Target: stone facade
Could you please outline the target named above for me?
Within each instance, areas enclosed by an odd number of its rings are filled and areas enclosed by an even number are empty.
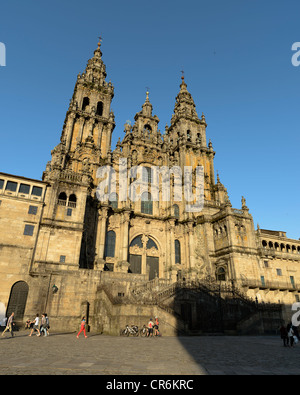
[[[211,295],[217,283],[220,294],[231,286],[232,294],[262,302],[280,303],[288,306],[299,300],[300,284],[299,264],[300,256],[300,241],[287,239],[285,233],[256,229],[243,196],[241,209],[232,208],[226,189],[214,171],[214,152],[211,141],[207,142],[205,116],[198,117],[193,99],[183,76],[170,123],[162,134],[158,128],[159,118],[154,114],[148,91],[141,111],[136,114],[134,125],[127,123],[124,128],[124,139],[111,151],[111,139],[115,124],[111,104],[114,94],[114,86],[106,81],[106,72],[99,43],[84,72],[78,76],[63,127],[60,142],[52,151],[52,159],[47,165],[41,181],[0,173],[0,274],[0,301],[3,311],[17,311],[17,319],[23,320],[46,311],[57,329],[69,329],[77,327],[81,315],[86,315],[91,329],[116,334],[129,319],[141,325],[154,315],[161,316],[164,333],[174,334],[186,330],[187,321],[197,322],[197,303],[190,287],[189,296],[176,297],[179,284],[212,284]],[[188,211],[183,188],[178,190],[176,186],[178,171],[181,179],[185,177],[185,168],[191,169],[192,179],[191,190],[200,194],[204,204],[200,211]],[[142,169],[140,189],[136,191],[140,198],[135,201],[130,196],[137,176],[132,169]],[[155,173],[156,169],[170,169],[168,200],[162,174]],[[107,174],[98,170],[111,169],[115,188],[108,184]],[[197,183],[197,171],[200,167],[202,178],[201,188]],[[98,199],[102,190],[108,199]],[[158,181],[153,189],[153,177]]]

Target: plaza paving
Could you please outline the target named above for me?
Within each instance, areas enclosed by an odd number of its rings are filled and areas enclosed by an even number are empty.
[[[11,338],[9,332],[0,338],[0,375],[83,375],[221,375],[287,375],[300,375],[300,343],[293,348],[284,348],[279,336],[255,336],[251,337],[211,336],[192,337],[128,338],[91,334],[85,339],[83,335],[78,340],[75,333],[53,333],[48,337],[28,336],[28,331],[15,332],[15,337]]]

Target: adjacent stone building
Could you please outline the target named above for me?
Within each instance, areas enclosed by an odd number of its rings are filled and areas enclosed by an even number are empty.
[[[159,315],[164,333],[187,333],[194,329],[204,330],[202,317],[208,317],[208,309],[214,313],[207,318],[213,322],[218,311],[222,312],[222,323],[232,321],[230,328],[237,329],[254,319],[258,312],[245,307],[245,315],[233,307],[234,303],[250,306],[271,303],[279,318],[291,319],[291,303],[299,301],[300,283],[300,241],[288,239],[285,233],[254,228],[253,220],[243,197],[241,208],[232,208],[226,189],[214,171],[214,152],[211,141],[207,141],[205,115],[198,116],[194,102],[183,76],[170,123],[162,134],[158,128],[159,119],[153,112],[148,91],[140,112],[135,115],[135,124],[125,124],[124,137],[112,152],[111,140],[115,125],[111,104],[114,94],[114,86],[106,81],[106,71],[99,43],[84,72],[78,76],[63,127],[60,142],[51,152],[52,160],[47,164],[42,181],[0,173],[0,304],[7,315],[14,310],[19,322],[45,311],[51,317],[52,327],[58,329],[76,329],[82,315],[86,315],[91,330],[115,334],[127,323],[142,325],[152,316]],[[187,168],[190,172],[190,195],[176,182],[188,179]],[[194,207],[196,196],[201,198],[202,205],[200,210],[188,210],[189,204]],[[134,190],[140,199],[131,199]],[[140,181],[136,191],[133,183]],[[221,309],[213,310],[217,302]],[[187,194],[192,199],[187,203]]]

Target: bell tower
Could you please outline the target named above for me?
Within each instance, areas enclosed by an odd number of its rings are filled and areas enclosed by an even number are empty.
[[[114,96],[114,88],[111,82],[106,82],[106,67],[102,60],[101,43],[101,38],[99,38],[98,47],[94,52],[94,56],[88,61],[85,71],[78,74],[73,94],[65,119],[61,136],[60,143],[56,146],[52,152],[52,163],[48,165],[44,177],[51,170],[57,168],[77,173],[81,173],[88,168],[95,181],[97,168],[107,160],[110,154],[112,133],[115,127],[114,115],[111,109],[111,102]]]

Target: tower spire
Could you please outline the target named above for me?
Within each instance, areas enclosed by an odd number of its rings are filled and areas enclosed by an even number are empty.
[[[152,116],[152,112],[153,108],[151,102],[150,104],[149,95],[149,89],[147,86],[146,90],[147,88],[146,94],[146,98],[145,102],[142,107],[143,110],[142,111],[143,115],[150,117]]]
[[[99,36],[98,39],[99,39],[98,44],[98,48],[100,51],[100,47],[102,42],[102,36]]]

